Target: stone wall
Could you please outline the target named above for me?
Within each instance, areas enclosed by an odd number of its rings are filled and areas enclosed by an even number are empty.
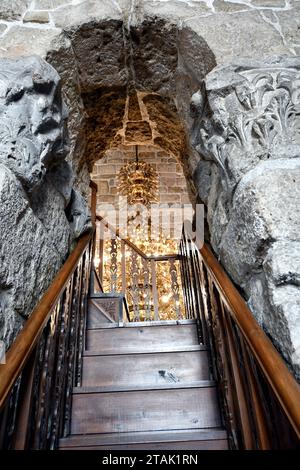
[[[249,55],[257,57],[277,53],[298,54],[300,49],[298,26],[299,28],[299,0],[132,0],[2,0],[0,11],[0,32],[3,36],[4,49],[14,54],[17,43],[24,53],[36,52],[42,54],[46,52],[49,41],[63,29],[86,23],[91,20],[115,19],[123,20],[126,25],[141,23],[144,19],[154,17],[165,19],[183,27],[189,27],[205,39],[209,47],[215,54],[217,63],[225,63],[236,57]],[[189,60],[198,60],[195,56]],[[38,33],[43,30],[43,36]],[[39,40],[34,40],[39,35]]]
[[[139,146],[139,159],[152,165],[158,173],[159,179],[159,203],[167,203],[172,204],[176,203],[187,204],[191,203],[189,198],[186,180],[184,176],[181,164],[172,156],[157,147],[149,146]],[[95,163],[91,177],[97,184],[98,188],[97,198],[98,202],[98,207],[103,203],[109,203],[118,206],[118,200],[119,196],[117,190],[118,180],[117,176],[122,166],[135,160],[135,147],[129,146],[124,146],[117,149],[108,150],[102,159]]]
[[[61,83],[57,72],[48,64],[37,57],[16,60],[0,59],[0,260],[0,338],[8,347],[65,260],[74,239],[91,227],[89,214],[83,197],[73,189],[73,171],[65,160],[68,149],[68,140],[66,130],[67,113],[61,97]]]

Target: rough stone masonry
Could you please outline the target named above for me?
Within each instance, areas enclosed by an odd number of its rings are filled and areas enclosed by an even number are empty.
[[[0,59],[0,260],[0,322],[1,340],[9,345],[66,258],[72,241],[90,227],[88,209],[82,196],[73,189],[73,175],[69,164],[65,161],[68,141],[66,131],[66,109],[61,97],[60,79],[57,73],[49,64],[37,57],[30,57],[16,60]]]
[[[73,170],[75,186],[86,194],[89,172],[84,160],[86,141],[91,137],[85,133],[86,95],[96,93],[117,116],[124,113],[114,96],[125,96],[128,87],[145,92],[158,93],[162,98],[175,104],[188,138],[187,149],[182,158],[199,201],[206,203],[211,244],[231,277],[241,289],[253,312],[298,376],[300,363],[299,246],[300,219],[299,198],[299,100],[300,2],[296,0],[156,0],[36,0],[0,2],[0,56],[16,58],[36,54],[51,63],[61,76],[63,95],[70,111],[68,125],[70,137],[70,152],[66,158]],[[39,163],[21,178],[6,157],[5,169],[1,174],[2,186],[11,176],[27,199],[32,184],[41,185],[54,169],[46,158],[46,168],[39,169]],[[53,232],[42,244],[41,250],[60,242],[59,253],[67,252],[67,240]],[[16,295],[10,283],[2,283],[0,276],[2,305],[15,302]],[[62,207],[58,201],[52,206],[53,214],[62,214]],[[25,299],[27,303],[32,293],[32,286],[28,280]],[[28,202],[30,210],[39,211],[42,204]],[[44,275],[45,283],[40,286],[41,292],[54,273],[50,272]],[[12,184],[6,184],[3,194],[6,202]],[[40,270],[38,260],[32,260],[32,266]],[[31,232],[29,220],[24,226],[24,231]],[[67,225],[62,223],[60,230],[67,234]],[[20,268],[24,270],[25,260],[21,259]],[[15,218],[11,226],[19,226]],[[62,262],[58,256],[56,267]],[[192,97],[192,115],[189,109]],[[7,318],[6,329],[11,324]]]

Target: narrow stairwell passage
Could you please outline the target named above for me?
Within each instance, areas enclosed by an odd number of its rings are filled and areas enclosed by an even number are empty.
[[[242,449],[247,450],[298,449],[300,440],[299,386],[207,245],[199,249],[190,236],[183,232],[178,256],[148,258],[141,250],[143,282],[139,282],[136,270],[129,271],[130,276],[126,281],[125,244],[134,252],[138,253],[132,242],[121,240],[122,274],[121,290],[117,289],[117,263],[112,263],[110,292],[102,288],[101,272],[93,266],[95,236],[95,232],[83,235],[24,326],[8,352],[6,364],[0,365],[0,449],[131,449],[160,450]],[[172,319],[160,314],[160,294],[155,287],[157,282],[155,264],[168,261],[173,301]],[[183,291],[179,296],[175,268],[178,260]],[[116,260],[116,250],[111,249],[112,258]],[[149,263],[152,272],[150,284],[149,279]]]
[[[72,404],[71,433],[69,437],[60,439],[59,449],[219,449],[227,449],[227,435],[221,424],[215,382],[211,380],[208,351],[205,346],[199,345],[196,322],[192,320],[184,320],[180,322],[160,322],[129,324],[124,328],[113,322],[103,322],[103,313],[98,309],[99,320],[94,300],[90,305],[84,354],[81,386],[73,388]]]

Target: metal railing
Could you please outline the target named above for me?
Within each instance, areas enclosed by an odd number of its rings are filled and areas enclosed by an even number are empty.
[[[126,298],[129,310],[130,321],[134,322],[145,321],[171,320],[179,320],[187,318],[183,302],[179,266],[179,254],[173,254],[161,256],[147,255],[130,240],[121,236],[119,232],[101,217],[97,215],[97,225],[96,240],[98,240],[96,251],[98,261],[95,265],[104,292],[122,294]],[[104,230],[108,230],[109,236],[104,236]],[[106,263],[104,253],[108,253]],[[168,286],[167,292],[164,290]]]

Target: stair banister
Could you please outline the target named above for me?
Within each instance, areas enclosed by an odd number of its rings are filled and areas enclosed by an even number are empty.
[[[59,437],[69,432],[71,397],[69,393],[73,383],[81,383],[82,352],[84,345],[85,318],[87,306],[87,300],[94,247],[95,223],[93,230],[86,232],[77,240],[77,244],[27,320],[6,354],[6,363],[0,365],[0,447],[8,449],[43,448],[55,448]],[[93,223],[95,219],[97,186],[91,182],[91,211]]]
[[[180,261],[183,284],[183,291],[189,317],[197,315],[198,323],[203,325],[203,333],[204,343],[209,345],[212,352],[212,368],[219,385],[221,402],[230,442],[230,448],[239,449],[279,449],[300,447],[300,387],[281,357],[254,317],[244,300],[206,243],[199,249],[191,235],[184,229],[180,247]]]
[[[122,237],[118,229],[115,228],[105,220],[106,219],[99,215],[96,215],[96,219],[100,222],[119,238],[123,240],[125,244],[126,244],[132,249],[139,254],[142,258],[147,259],[148,259],[146,254],[127,238]]]
[[[204,244],[200,251],[201,255],[206,266],[214,280],[215,284],[228,308],[239,327],[249,347],[254,355],[270,384],[272,389],[293,426],[293,427],[300,440],[300,386],[291,374],[283,360],[261,328],[250,311],[244,300],[212,253],[208,246]]]
[[[3,407],[18,377],[22,371],[33,350],[39,339],[41,333],[50,316],[52,310],[64,289],[68,280],[74,271],[83,253],[88,246],[94,233],[89,233],[83,235],[79,240],[75,248],[68,258],[63,266],[55,277],[51,285],[42,298],[36,307],[6,354],[6,364],[0,364],[0,410]]]

